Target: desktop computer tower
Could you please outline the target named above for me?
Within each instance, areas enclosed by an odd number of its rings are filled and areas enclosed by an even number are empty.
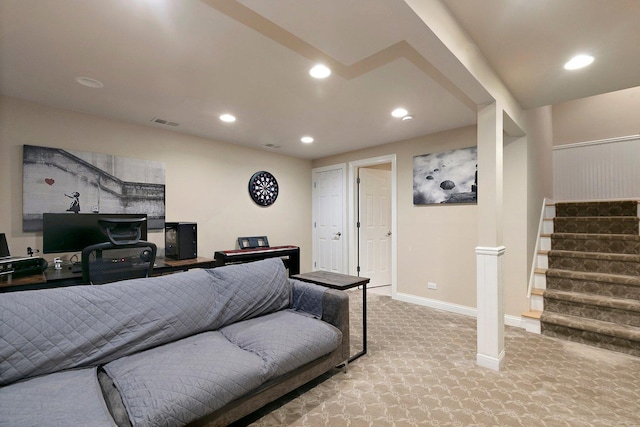
[[[165,222],[165,257],[178,260],[197,258],[197,223],[185,222]]]

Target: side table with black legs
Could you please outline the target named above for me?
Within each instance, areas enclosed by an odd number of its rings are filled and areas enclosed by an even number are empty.
[[[369,278],[360,277],[320,270],[306,273],[292,275],[291,278],[306,282],[312,283],[333,289],[344,290],[362,286],[362,320],[363,342],[363,349],[358,353],[350,357],[348,361],[349,363],[367,353],[367,331],[366,308],[366,287],[370,280]]]

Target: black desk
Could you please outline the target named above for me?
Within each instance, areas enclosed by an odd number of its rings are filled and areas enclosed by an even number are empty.
[[[0,280],[0,293],[5,292],[42,289],[49,288],[79,285],[83,284],[82,276],[82,272],[74,272],[70,264],[64,264],[59,271],[50,266],[43,273],[33,275],[18,277],[12,277],[12,275],[3,276]],[[157,258],[151,275],[156,276],[188,270],[194,268],[211,268],[215,267],[215,261],[210,258],[198,257],[193,259],[175,260],[164,258]]]
[[[314,271],[314,272],[292,275],[291,278],[306,282],[308,282],[335,289],[344,290],[360,286],[362,286],[363,298],[362,308],[363,312],[363,347],[362,351],[350,357],[349,363],[367,353],[367,338],[366,315],[366,286],[371,279],[362,277],[348,275],[325,271]]]

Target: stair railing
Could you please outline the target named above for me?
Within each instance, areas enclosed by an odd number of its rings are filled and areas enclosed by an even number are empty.
[[[531,267],[530,276],[528,285],[527,298],[531,299],[531,294],[535,281],[535,272],[537,264],[538,254],[540,247],[541,239],[542,231],[543,233],[544,222],[546,215],[546,205],[553,201],[545,197],[543,200],[538,229],[536,243],[533,254],[533,259]]]

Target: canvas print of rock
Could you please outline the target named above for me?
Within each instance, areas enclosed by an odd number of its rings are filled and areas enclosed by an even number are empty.
[[[439,204],[446,203],[477,203],[477,147],[470,147],[451,151],[415,156],[413,160],[413,205]]]

